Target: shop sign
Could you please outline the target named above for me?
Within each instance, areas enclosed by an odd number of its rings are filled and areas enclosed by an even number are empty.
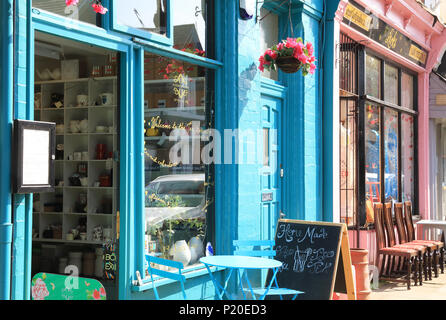
[[[55,123],[20,120],[14,120],[13,146],[14,150],[13,161],[13,192],[20,194],[33,193],[54,192],[55,177],[54,174],[55,148]]]
[[[413,62],[422,67],[425,67],[427,62],[428,52],[416,43],[383,21],[360,5],[351,0],[347,6],[344,16],[343,22],[356,30],[389,49]]]
[[[366,31],[369,31],[371,25],[372,19],[371,17],[354,6],[352,4],[348,3],[345,13],[344,18],[352,22]]]

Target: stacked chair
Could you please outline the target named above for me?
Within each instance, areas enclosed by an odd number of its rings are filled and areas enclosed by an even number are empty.
[[[403,281],[407,283],[407,289],[410,291],[412,271],[412,267],[414,266],[413,278],[416,286],[419,278],[420,267],[421,263],[419,255],[417,250],[409,248],[399,247],[388,245],[387,237],[386,237],[384,225],[384,214],[383,205],[380,203],[376,203],[374,209],[376,239],[378,262],[381,260],[380,277],[381,280],[389,280],[398,282]],[[405,261],[406,279],[400,280],[395,274],[392,262],[394,262],[396,257]]]
[[[410,202],[405,202],[403,216],[403,203],[395,203],[394,208],[396,227],[398,234],[398,244],[396,240],[394,220],[392,214],[392,203],[380,204],[375,204],[374,210],[378,261],[382,258],[380,272],[381,280],[402,281],[407,282],[407,288],[410,289],[411,279],[413,274],[414,284],[422,284],[424,272],[424,280],[432,280],[432,271],[434,271],[436,277],[438,277],[438,265],[440,265],[441,272],[444,273],[444,243],[440,241],[428,240],[415,240],[415,235]],[[401,276],[406,274],[406,278],[401,280]]]

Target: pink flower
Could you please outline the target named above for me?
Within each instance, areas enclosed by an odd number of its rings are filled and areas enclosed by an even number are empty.
[[[312,63],[310,65],[310,71],[309,69],[310,74],[314,74],[314,73],[316,69],[316,65]]]
[[[297,58],[301,55],[303,54],[303,43],[299,42],[296,46],[294,50],[293,55],[296,59]]]
[[[297,45],[296,40],[292,38],[287,38],[287,41],[285,45],[288,48],[295,48]]]
[[[65,1],[67,6],[77,5],[79,1],[80,0],[67,0]]]
[[[45,283],[42,279],[38,278],[34,286],[32,286],[32,298],[35,300],[43,300],[49,295],[49,291],[48,291]]]
[[[307,50],[309,55],[312,56],[314,52],[314,49],[312,43],[308,42],[306,45]]]
[[[278,54],[276,54],[278,53],[270,49],[269,49],[265,52],[265,56],[266,54],[269,55],[272,59],[276,60],[274,59],[277,59]]]
[[[303,64],[306,64],[308,61],[308,57],[304,54],[302,52],[302,54],[298,56],[298,60]]]
[[[314,56],[312,56],[308,58],[308,63],[312,63],[316,61],[316,60]]]
[[[108,9],[102,6],[102,4],[98,3],[94,3],[96,4],[92,4],[92,6],[95,12],[102,14],[103,14],[107,13]]]
[[[279,43],[277,46],[277,48],[279,51],[283,50],[284,46],[284,44],[283,43]]]

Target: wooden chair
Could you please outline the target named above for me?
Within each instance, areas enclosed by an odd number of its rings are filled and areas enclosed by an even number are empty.
[[[425,265],[424,273],[425,271],[425,281],[429,276],[429,280],[432,280],[432,269],[433,265],[436,269],[436,265],[433,261],[433,254],[438,249],[436,244],[430,243],[421,243],[414,241],[410,241],[407,235],[407,229],[405,225],[405,221],[403,215],[403,203],[395,203],[395,215],[396,223],[398,234],[399,242],[403,244],[408,244],[421,245],[425,246],[427,250],[424,257],[425,261],[424,267]]]
[[[437,246],[436,250],[433,251],[434,264],[434,268],[435,276],[438,277],[438,271],[437,266],[439,261],[440,268],[442,275],[444,272],[444,255],[445,251],[444,242],[440,241],[430,240],[417,240],[415,236],[415,231],[412,218],[412,205],[410,201],[406,201],[404,204],[404,218],[408,241],[416,243],[425,244],[433,244]]]
[[[160,298],[156,286],[156,282],[153,276],[157,276],[174,280],[179,281],[185,301],[187,298],[185,290],[185,276],[181,272],[184,267],[181,262],[173,261],[149,255],[145,255],[146,259],[148,263],[148,271],[151,278],[152,284],[156,299],[160,301]],[[156,266],[167,269],[167,267],[175,268],[179,271],[176,272],[172,272],[160,269]]]
[[[386,203],[384,206],[384,225],[386,230],[387,236],[387,244],[389,247],[400,248],[408,248],[416,250],[418,253],[418,268],[419,282],[422,286],[422,271],[424,266],[425,280],[427,280],[427,272],[429,265],[428,249],[424,246],[419,244],[415,244],[406,242],[401,242],[401,237],[399,245],[396,243],[395,228],[393,222],[392,211],[392,207],[391,203]],[[398,208],[402,210],[402,203],[395,203],[395,214],[397,214]],[[404,267],[404,263],[401,264],[401,257],[398,260],[397,270],[401,270],[400,268]],[[395,265],[395,258],[393,258],[392,263],[392,267],[396,266]]]
[[[275,244],[275,240],[234,240],[233,243],[234,251],[234,255],[239,255],[257,257],[264,257],[275,258],[276,252],[273,248]],[[280,299],[283,300],[282,296],[287,295],[292,295],[292,300],[295,300],[298,295],[304,292],[292,289],[284,288],[279,288],[276,278],[274,284],[267,293],[267,295],[276,296],[280,296]],[[257,295],[263,296],[265,292],[265,288],[257,288],[252,291]],[[243,250],[242,247],[245,247]],[[245,248],[247,247],[250,249]]]
[[[418,253],[416,250],[408,248],[398,248],[388,247],[386,244],[386,238],[383,221],[383,205],[380,203],[376,203],[374,207],[375,224],[378,265],[381,257],[380,279],[398,282],[402,282],[403,281],[407,283],[407,289],[410,290],[412,270],[412,266],[415,262],[415,269],[418,269]],[[407,275],[405,280],[398,279],[392,276],[390,268],[387,268],[387,274],[384,273],[387,258],[391,258],[392,257],[401,257],[407,259]],[[417,270],[415,270],[414,279],[416,286],[417,282]]]

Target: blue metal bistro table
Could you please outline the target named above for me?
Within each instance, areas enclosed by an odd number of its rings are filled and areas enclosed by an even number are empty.
[[[278,270],[282,266],[282,262],[272,259],[262,258],[258,257],[230,255],[219,255],[215,256],[202,257],[199,261],[205,265],[214,284],[218,296],[221,301],[225,294],[229,300],[230,298],[228,292],[226,291],[229,280],[235,270],[239,277],[239,289],[242,291],[244,299],[247,300],[247,296],[245,294],[245,289],[242,284],[243,276],[244,275],[248,286],[254,300],[256,299],[256,294],[262,293],[261,294],[260,300],[263,300],[267,294],[275,280]],[[264,269],[273,269],[273,274],[270,283],[266,288],[258,290],[253,289],[245,272],[242,273],[242,270],[247,270],[249,269],[255,269],[259,270]],[[222,267],[229,270],[223,285],[220,284],[215,278],[209,267],[211,266]]]

